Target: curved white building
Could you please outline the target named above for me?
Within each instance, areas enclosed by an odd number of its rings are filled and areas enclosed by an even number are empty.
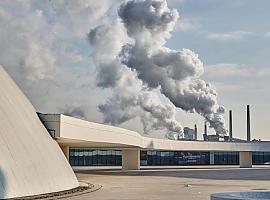
[[[54,192],[71,189],[79,186],[77,179],[65,156],[69,158],[69,147],[84,147],[106,149],[117,149],[122,150],[122,165],[123,169],[140,169],[140,150],[194,151],[206,151],[210,152],[219,151],[235,151],[240,152],[240,167],[252,167],[252,152],[270,152],[270,142],[216,142],[194,141],[177,141],[162,139],[143,137],[139,133],[121,128],[90,122],[58,114],[43,114],[37,115],[35,109],[2,67],[0,65],[0,155],[0,199],[21,197]]]
[[[39,119],[34,108],[7,73],[4,70],[2,66],[0,66],[0,199],[35,195],[60,191],[78,187],[79,184],[70,166],[58,145],[51,137]]]
[[[240,152],[240,167],[252,167],[252,152],[270,152],[270,142],[222,142],[200,141],[189,141],[173,140],[144,137],[136,132],[117,127],[101,124],[86,121],[59,114],[40,114],[40,117],[44,124],[59,144],[67,157],[69,156],[69,148],[88,147],[95,149],[117,149],[122,150],[122,165],[123,169],[140,169],[140,150],[154,150],[177,151],[203,151],[212,152],[231,151]]]

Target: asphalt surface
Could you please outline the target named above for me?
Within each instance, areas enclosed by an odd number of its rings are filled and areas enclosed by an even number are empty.
[[[102,186],[100,189],[94,192],[78,196],[71,197],[67,199],[90,200],[141,200],[145,199],[150,200],[182,200],[210,200],[210,193],[241,191],[265,191],[270,190],[270,166],[257,166],[251,169],[238,168],[237,166],[201,166],[197,167],[153,167],[155,168],[146,167],[139,171],[123,171],[120,169],[113,167],[108,169],[96,168],[77,168],[75,171],[79,181],[92,183],[98,186]]]

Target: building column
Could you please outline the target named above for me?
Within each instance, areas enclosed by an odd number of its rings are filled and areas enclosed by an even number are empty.
[[[69,162],[69,146],[64,146],[60,145],[60,147],[62,151]]]
[[[122,169],[125,170],[139,170],[140,168],[140,150],[136,149],[137,150],[122,150]]]
[[[210,152],[210,165],[214,165],[215,163],[214,156],[214,152]]]
[[[240,168],[252,168],[252,152],[239,152],[239,158]]]

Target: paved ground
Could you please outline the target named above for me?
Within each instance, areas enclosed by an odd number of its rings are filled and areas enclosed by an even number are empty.
[[[124,199],[133,200],[163,200],[210,200],[210,193],[219,192],[265,190],[270,190],[270,166],[258,167],[258,166],[251,169],[242,169],[235,167],[204,167],[193,167],[171,168],[167,169],[161,168],[144,168],[140,171],[129,171],[125,172],[118,169],[110,169],[105,170],[101,169],[89,170],[77,170],[76,175],[80,181],[90,182],[94,184],[98,184],[103,185],[101,189],[92,193],[70,198],[68,199],[92,200],[120,200]]]

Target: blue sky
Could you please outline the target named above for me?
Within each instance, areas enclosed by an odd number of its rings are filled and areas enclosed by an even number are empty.
[[[169,5],[176,7],[179,11],[184,24],[181,28],[181,18],[179,24],[179,29],[175,30],[168,44],[169,47],[176,49],[189,48],[198,53],[205,66],[205,70],[204,79],[210,82],[217,87],[219,95],[219,101],[229,109],[233,109],[234,113],[234,132],[237,137],[245,137],[245,104],[251,104],[252,112],[252,128],[254,137],[259,138],[270,139],[268,126],[270,106],[269,105],[270,95],[269,80],[270,76],[269,72],[270,68],[268,59],[270,51],[270,38],[269,36],[270,24],[268,24],[270,1],[260,1],[236,0],[238,1],[207,0],[201,1],[189,0],[187,1],[169,1]]]
[[[94,1],[90,0],[70,1],[55,0],[49,1],[39,1],[25,0],[24,2],[4,0],[0,1],[0,49],[2,53],[0,57],[0,63],[13,77],[39,111],[53,113],[68,111],[72,112],[75,107],[87,112],[87,120],[102,122],[102,116],[97,109],[98,104],[105,101],[111,94],[110,90],[97,88],[95,84],[96,69],[91,59],[91,48],[86,38],[89,31],[99,25],[116,19],[118,7],[122,0],[108,0]],[[268,61],[270,50],[270,32],[269,15],[270,1],[266,0],[255,1],[247,0],[168,0],[168,7],[177,9],[180,14],[180,19],[166,46],[172,49],[179,50],[186,47],[197,53],[204,64],[205,74],[201,77],[217,88],[219,104],[223,105],[228,109],[232,109],[234,114],[234,135],[241,138],[245,138],[245,104],[251,104],[252,137],[270,140],[270,136],[268,127],[270,106],[270,66]],[[203,131],[203,118],[196,114],[189,114],[177,109],[177,118],[183,125],[192,127],[196,123],[201,134]],[[120,125],[130,129],[142,132],[138,119]],[[226,113],[223,117],[228,118]]]
[[[270,30],[270,24],[265,23],[269,16],[269,1],[259,1],[259,3],[254,3],[254,1],[201,1],[194,1],[186,1],[175,5],[180,12],[184,21],[190,21],[190,30],[185,32],[180,31],[171,38],[169,45],[176,48],[184,47],[193,49],[201,54],[206,64],[211,64],[222,61],[231,62],[237,62],[249,65],[259,65],[263,67],[266,63],[266,56],[269,51],[269,38],[265,38],[265,34]],[[227,34],[227,39],[223,36]],[[212,36],[216,33],[216,37]]]

